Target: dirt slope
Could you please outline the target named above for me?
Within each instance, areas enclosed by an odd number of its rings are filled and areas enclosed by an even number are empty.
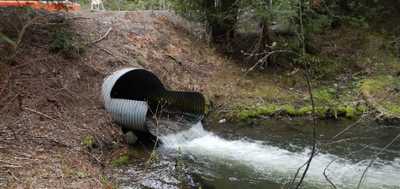
[[[221,68],[224,59],[212,51],[203,43],[197,42],[187,34],[185,29],[174,24],[178,20],[168,13],[136,12],[82,12],[67,15],[72,24],[73,29],[83,44],[88,44],[85,48],[85,53],[76,59],[66,59],[59,54],[50,54],[47,46],[35,44],[32,40],[24,40],[12,65],[0,62],[0,188],[107,188],[112,186],[112,179],[103,177],[103,169],[108,166],[113,154],[126,144],[122,142],[121,132],[104,110],[99,96],[102,79],[109,73],[117,69],[128,66],[143,67],[156,73],[167,86],[178,89],[205,91],[207,84]],[[95,43],[96,39],[102,39]]]

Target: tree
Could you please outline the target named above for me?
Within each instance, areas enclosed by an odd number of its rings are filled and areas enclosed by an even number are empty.
[[[176,11],[184,16],[189,18],[206,22],[208,27],[207,27],[210,34],[213,42],[220,43],[230,42],[234,36],[238,13],[239,7],[239,0],[174,0],[174,6]]]

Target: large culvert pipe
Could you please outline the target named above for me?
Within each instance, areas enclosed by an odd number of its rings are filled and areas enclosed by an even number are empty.
[[[106,78],[105,79],[102,86],[102,95],[104,104],[106,111],[111,113],[113,120],[124,128],[130,130],[134,130],[147,131],[146,124],[146,118],[158,109],[160,104],[162,104],[164,109],[168,111],[192,114],[198,116],[203,116],[205,109],[205,99],[201,93],[193,92],[188,92],[168,91],[157,77],[152,73],[144,69],[132,68],[127,68],[116,71]]]

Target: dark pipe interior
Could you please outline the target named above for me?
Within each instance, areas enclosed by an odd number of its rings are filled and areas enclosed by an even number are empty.
[[[111,98],[115,98],[126,99],[141,101],[147,101],[151,98],[159,95],[166,90],[160,80],[155,75],[148,71],[142,69],[133,70],[128,72],[119,78],[112,88],[111,93]]]
[[[132,100],[143,101],[147,101],[150,107],[150,115],[155,112],[161,109],[174,112],[187,113],[199,115],[203,115],[205,110],[205,101],[204,97],[201,93],[193,92],[181,92],[167,91],[157,76],[150,72],[142,69],[136,69],[128,72],[119,78],[114,85],[111,91],[111,98],[127,99]]]

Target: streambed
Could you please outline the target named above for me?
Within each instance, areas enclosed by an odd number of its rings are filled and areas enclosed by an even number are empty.
[[[118,177],[122,188],[200,188],[260,188],[279,189],[289,182],[299,167],[307,161],[310,151],[311,122],[304,120],[261,120],[247,123],[214,125],[204,128],[201,124],[197,124],[188,130],[160,137],[163,144],[159,146],[157,150],[159,157],[146,171],[142,171],[138,165],[125,167],[118,170]],[[324,169],[330,164],[327,170],[327,175],[338,188],[356,188],[363,172],[370,162],[381,149],[400,133],[400,127],[383,125],[373,122],[364,122],[354,127],[334,141],[328,140],[353,122],[343,121],[319,121],[318,133],[320,140],[320,151],[313,161],[303,186],[310,189],[331,188],[329,184],[323,175]],[[382,154],[368,170],[366,177],[360,188],[375,189],[400,189],[400,141],[396,141]]]

